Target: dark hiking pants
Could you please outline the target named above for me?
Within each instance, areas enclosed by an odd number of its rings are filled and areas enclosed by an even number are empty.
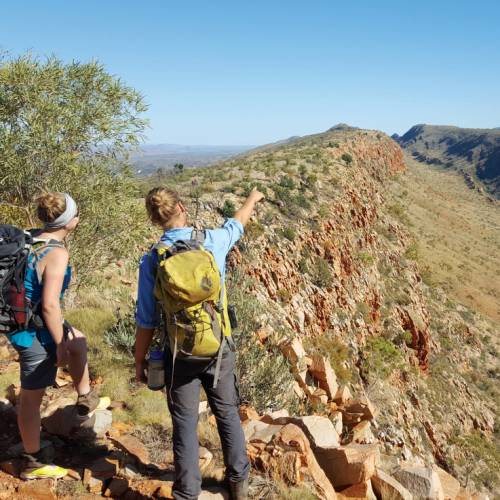
[[[226,344],[223,354],[219,379],[216,389],[213,388],[215,365],[213,361],[208,364],[205,360],[201,364],[191,361],[187,362],[177,358],[175,362],[174,375],[172,384],[172,360],[170,352],[166,351],[166,383],[167,399],[173,425],[173,443],[175,474],[173,493],[174,499],[193,500],[198,499],[201,489],[201,476],[199,468],[199,446],[197,430],[199,411],[200,388],[202,385],[207,395],[208,403],[216,419],[218,430],[221,440],[226,470],[226,478],[231,481],[241,481],[247,479],[250,467],[246,451],[246,446],[238,412],[239,398],[234,368],[235,364],[235,354]]]

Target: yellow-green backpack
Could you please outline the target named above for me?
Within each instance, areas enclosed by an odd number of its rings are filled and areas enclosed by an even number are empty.
[[[227,300],[219,269],[212,254],[203,247],[206,232],[194,230],[190,240],[180,240],[169,246],[159,242],[155,247],[158,257],[158,264],[154,292],[164,314],[165,329],[173,357],[182,358],[212,358],[221,354],[225,338],[232,335],[227,310]]]

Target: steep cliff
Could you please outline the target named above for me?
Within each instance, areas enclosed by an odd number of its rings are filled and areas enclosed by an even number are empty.
[[[266,345],[270,356],[277,356],[271,345],[293,336],[300,336],[309,354],[317,352],[328,355],[338,376],[354,393],[367,394],[380,410],[376,432],[389,456],[408,458],[414,456],[435,462],[466,480],[470,474],[482,485],[492,488],[497,480],[498,454],[494,453],[494,414],[498,391],[491,384],[495,372],[495,349],[488,347],[494,337],[495,325],[459,304],[450,301],[443,289],[422,280],[421,265],[416,261],[417,243],[406,227],[409,223],[403,200],[386,201],[389,182],[406,174],[404,156],[398,145],[384,134],[371,131],[336,129],[323,133],[262,149],[198,174],[199,192],[181,178],[178,182],[186,197],[197,200],[205,225],[218,222],[213,209],[227,210],[255,185],[266,192],[267,201],[248,228],[245,238],[232,255],[232,262],[249,277],[245,293],[256,298],[261,305],[261,313],[256,320],[259,332],[255,339]],[[482,454],[478,467],[469,467],[468,460],[476,454]]]

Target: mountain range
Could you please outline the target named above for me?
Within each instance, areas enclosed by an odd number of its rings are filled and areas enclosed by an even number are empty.
[[[396,134],[392,136],[413,158],[421,162],[455,170],[463,175],[470,188],[482,190],[500,199],[500,129],[477,129],[419,124],[412,127],[402,136]]]

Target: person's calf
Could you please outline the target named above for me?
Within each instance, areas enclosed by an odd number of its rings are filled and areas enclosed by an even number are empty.
[[[233,481],[229,481],[229,486],[231,498],[233,500],[248,500],[249,483],[248,478],[244,480],[235,482]]]

